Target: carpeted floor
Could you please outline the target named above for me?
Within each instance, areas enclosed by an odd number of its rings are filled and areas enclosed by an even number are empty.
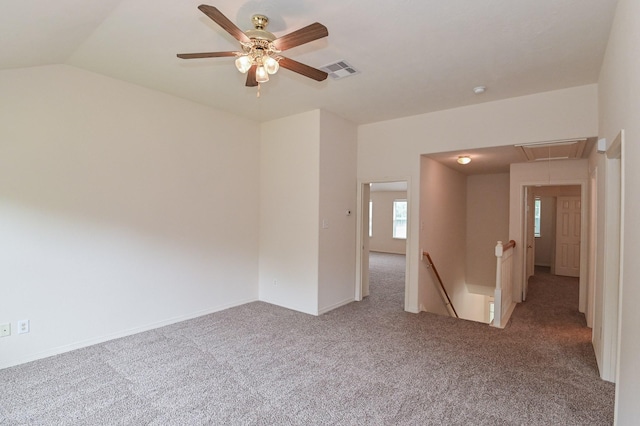
[[[160,425],[334,425],[607,425],[613,423],[614,385],[599,380],[589,334],[583,316],[577,313],[577,280],[539,274],[531,281],[528,301],[519,305],[505,331],[482,324],[424,313],[410,314],[402,311],[403,278],[378,280],[372,263],[371,297],[316,318],[260,302],[252,303],[196,319],[0,371],[0,424],[15,425],[107,424]],[[404,274],[404,259],[384,260],[403,265],[395,274],[399,278]],[[389,277],[395,273],[387,271],[382,274]]]
[[[405,256],[403,255],[382,253],[378,252],[370,252],[369,256],[370,266],[369,264],[370,287],[371,303],[373,308],[381,312],[392,311],[402,311],[404,307],[405,273]]]

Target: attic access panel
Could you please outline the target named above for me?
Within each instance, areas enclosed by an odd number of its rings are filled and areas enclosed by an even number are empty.
[[[535,144],[519,145],[528,161],[556,160],[563,159],[581,159],[588,139],[581,139],[579,140],[564,141],[545,143]]]

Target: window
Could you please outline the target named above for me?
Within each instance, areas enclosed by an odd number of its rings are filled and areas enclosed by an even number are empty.
[[[373,203],[370,199],[369,204],[369,237],[372,237],[372,224],[373,212],[372,214],[373,207]]]
[[[393,203],[393,238],[406,239],[407,233],[407,200],[395,200]]]
[[[541,200],[540,198],[536,198],[534,202],[534,235],[535,237],[539,237],[541,236],[540,227],[540,216],[541,204]]]

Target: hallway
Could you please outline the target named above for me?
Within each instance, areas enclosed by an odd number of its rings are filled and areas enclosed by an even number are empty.
[[[525,302],[518,304],[505,331],[515,338],[522,338],[536,344],[529,343],[531,352],[527,356],[529,361],[542,366],[546,364],[556,364],[556,368],[564,368],[581,375],[598,377],[598,371],[591,339],[592,330],[586,326],[585,316],[578,311],[579,278],[551,275],[548,268],[536,267],[535,274],[529,279],[528,296]]]

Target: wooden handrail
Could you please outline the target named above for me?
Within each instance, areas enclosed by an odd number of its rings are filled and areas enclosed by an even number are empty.
[[[515,248],[516,244],[517,243],[513,240],[510,240],[507,244],[503,245],[503,251],[505,251],[513,247]]]
[[[437,279],[444,294],[445,295],[448,302],[447,304],[452,310],[456,318],[460,318],[459,317],[454,307],[446,289],[443,284],[442,280],[428,252],[423,252],[423,254],[428,260],[428,266],[432,268]]]

